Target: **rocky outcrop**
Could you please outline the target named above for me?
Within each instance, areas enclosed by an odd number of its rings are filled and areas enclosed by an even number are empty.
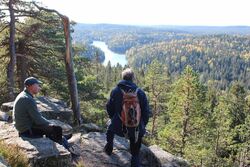
[[[106,155],[103,151],[104,146],[106,142],[106,136],[104,133],[93,132],[81,135],[80,140],[81,155],[78,159],[79,163],[83,163],[87,167],[95,167],[99,166],[106,167],[125,167],[130,166],[131,155],[129,151],[129,143],[126,139],[116,136],[114,142],[114,148],[113,152],[111,156]],[[188,163],[182,159],[174,156],[166,152],[155,146],[152,146],[152,148],[147,148],[146,146],[142,145],[141,151],[140,156],[141,154],[141,166],[144,167],[189,167]]]
[[[7,145],[13,145],[19,147],[22,151],[27,157],[31,165],[32,166],[37,167],[50,166],[52,167],[71,166],[71,154],[62,146],[58,144],[47,138],[38,138],[34,139],[28,138],[22,138],[18,137],[18,134],[12,123],[2,122],[0,120],[0,139]],[[38,97],[36,100],[38,109],[44,117],[50,120],[50,122],[56,125],[61,126],[63,130],[63,134],[68,135],[72,133],[73,129],[68,123],[72,123],[72,112],[62,101],[48,97]],[[12,114],[13,106],[13,102],[10,102],[2,104],[1,109],[2,111],[0,112],[1,120],[5,121],[9,121],[9,118]]]
[[[38,109],[45,118],[50,119],[61,120],[59,121],[65,122],[69,124],[72,124],[73,120],[73,114],[72,110],[67,107],[65,103],[59,100],[49,97],[41,96],[43,97],[39,97],[35,98],[36,100]],[[13,115],[12,114],[13,106],[13,102],[6,102],[8,103],[3,103],[1,107],[2,112],[8,113],[9,116]]]
[[[84,165],[86,167],[125,167],[130,166],[130,162],[131,156],[129,149],[129,141],[123,138],[116,136],[114,140],[114,149],[112,155],[110,156],[103,152],[103,149],[106,142],[106,137],[105,133],[95,132],[91,132],[87,134],[80,133],[74,134],[72,138],[68,141],[71,143],[77,144],[79,150],[80,156],[74,159],[75,162],[80,165]],[[18,137],[17,132],[11,123],[0,122],[0,140],[3,140],[5,144],[18,146],[24,153],[28,158],[31,165],[37,167],[48,166],[59,167],[63,166],[67,167],[72,165],[72,161],[70,153],[63,147],[47,138],[39,138],[35,139],[23,138]],[[164,151],[160,148],[156,146],[147,147],[142,145],[140,154],[141,156],[141,167],[189,167],[188,163],[184,160],[178,157],[172,155]]]
[[[41,97],[38,97],[36,101],[37,102],[38,110],[41,111],[42,115],[48,119],[56,119],[69,124],[72,124],[73,120],[73,111],[67,107],[65,103],[59,100],[50,97],[46,97],[45,96]]]
[[[129,149],[129,143],[126,139],[116,136],[114,142],[114,149],[112,154],[110,157],[102,151],[106,142],[106,136],[103,132],[103,129],[92,123],[84,124],[77,128],[74,128],[74,132],[81,132],[74,135],[69,141],[72,144],[77,144],[78,151],[82,154],[78,157],[74,158],[74,162],[85,167],[125,167],[130,166],[131,155]],[[63,147],[47,138],[38,138],[34,139],[18,137],[18,134],[12,123],[2,122],[0,120],[0,138],[5,144],[18,146],[23,152],[29,160],[32,167],[62,167],[60,166],[67,167],[72,166],[72,158],[70,153]],[[72,134],[73,128],[66,122],[70,123],[72,119],[72,111],[66,107],[64,103],[55,99],[47,97],[40,97],[36,99],[38,107],[44,117],[48,119],[54,124],[61,126],[63,129],[63,134]],[[141,167],[189,167],[188,163],[184,160],[180,158],[167,153],[157,146],[145,147],[147,146],[142,145],[140,154],[141,158]],[[4,112],[3,116],[9,115],[13,108],[13,102],[8,103],[4,103],[0,109]],[[0,161],[0,167],[3,162],[5,161]]]
[[[18,134],[16,130],[13,125],[8,123],[2,122],[0,122],[0,140],[3,140],[4,144],[11,145],[19,147],[26,156],[28,159],[31,166],[36,167],[59,167],[63,166],[67,167],[71,166],[71,154],[62,146],[58,144],[47,138],[37,138],[33,139],[29,138],[24,138],[18,137]]]
[[[72,126],[69,125],[69,124],[62,122],[59,120],[55,120],[51,119],[53,120],[49,120],[52,124],[62,127],[63,135],[68,135],[73,133],[73,129]]]

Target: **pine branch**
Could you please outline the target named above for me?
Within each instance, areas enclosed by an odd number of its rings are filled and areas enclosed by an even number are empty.
[[[32,47],[38,49],[44,49],[44,50],[48,48],[46,47],[40,46],[31,44],[27,44],[28,47]]]
[[[35,17],[37,15],[33,14],[23,14],[21,15],[15,15],[16,18],[23,17]]]
[[[4,9],[0,9],[2,11],[8,11],[10,9],[6,8],[2,8]]]
[[[29,34],[17,28],[16,29],[17,31],[25,35],[26,36],[31,36]]]
[[[5,30],[8,26],[9,25],[5,25],[0,31],[0,33]]]
[[[4,16],[0,16],[0,19],[2,19],[10,16],[8,15],[2,15]]]

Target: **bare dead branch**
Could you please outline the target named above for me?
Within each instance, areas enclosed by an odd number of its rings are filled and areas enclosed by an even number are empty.
[[[33,14],[23,14],[21,15],[15,15],[16,18],[23,17],[35,17],[37,15]]]
[[[8,15],[2,15],[4,16],[0,16],[0,19],[2,19],[10,16]]]
[[[25,58],[27,57],[23,54],[17,53],[16,54],[17,57],[21,57]]]
[[[63,15],[57,11],[53,9],[49,9],[39,6],[34,2],[31,3],[35,4],[33,5],[37,7],[36,8],[40,9],[38,10],[43,10],[43,11],[55,13],[61,17],[64,17],[64,15]]]
[[[17,13],[26,13],[31,14],[35,12],[35,11],[30,10],[32,11],[25,10],[15,9],[14,8],[14,12]]]

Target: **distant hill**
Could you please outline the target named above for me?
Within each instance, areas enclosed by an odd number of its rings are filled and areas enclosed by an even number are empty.
[[[76,43],[84,43],[91,44],[94,40],[98,40],[106,42],[110,49],[115,52],[123,54],[128,50],[133,47],[146,44],[150,44],[158,42],[163,42],[169,41],[174,39],[177,40],[184,39],[193,35],[195,36],[198,35],[250,35],[250,26],[227,26],[223,27],[215,26],[167,26],[163,25],[155,26],[138,26],[126,25],[104,24],[85,24],[79,23],[74,26],[73,41]]]
[[[76,34],[80,32],[87,31],[125,31],[125,30],[130,32],[141,31],[164,31],[180,33],[187,33],[206,34],[232,34],[236,35],[237,34],[246,35],[250,35],[250,26],[184,26],[166,25],[146,26],[140,26],[126,25],[106,24],[87,24],[79,23],[74,26],[74,29]]]
[[[204,34],[229,34],[234,35],[238,34],[243,35],[250,35],[250,26],[156,26],[163,29],[172,29],[178,31],[178,30],[181,31],[189,33]]]

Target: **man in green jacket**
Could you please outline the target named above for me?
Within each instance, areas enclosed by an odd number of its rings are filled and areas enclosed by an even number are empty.
[[[44,118],[38,110],[35,100],[34,101],[33,96],[37,94],[40,90],[40,86],[41,82],[35,78],[33,77],[28,77],[24,82],[25,89],[17,96],[14,102],[13,117],[15,127],[18,131],[20,137],[29,137],[34,138],[41,137],[44,135],[54,141],[62,145],[67,149],[69,148],[69,145],[67,141],[62,135],[62,128],[59,126],[54,125],[49,122],[50,121],[45,118]]]

